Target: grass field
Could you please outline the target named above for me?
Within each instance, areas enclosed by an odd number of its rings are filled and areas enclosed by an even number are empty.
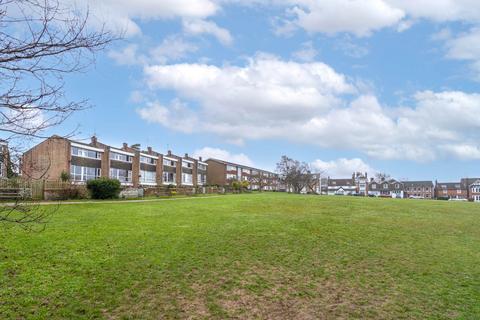
[[[110,318],[115,319],[213,318],[308,319],[328,318],[435,319],[480,319],[480,205],[470,203],[337,197],[306,196],[270,193],[147,203],[87,204],[64,206],[52,218],[45,231],[38,233],[27,233],[17,228],[2,228],[0,238],[0,319]]]

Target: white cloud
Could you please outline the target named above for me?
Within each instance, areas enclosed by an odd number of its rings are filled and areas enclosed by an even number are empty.
[[[375,158],[386,159],[406,159],[423,162],[427,162],[447,154],[445,149],[480,137],[480,95],[452,91],[440,92],[422,91],[413,96],[414,102],[412,106],[394,108],[381,105],[373,94],[361,94],[348,103],[351,94],[357,94],[358,90],[347,78],[323,63],[301,63],[288,61],[262,54],[252,58],[243,66],[218,66],[202,64],[182,64],[149,66],[144,69],[146,82],[151,90],[173,90],[180,99],[187,101],[178,108],[178,101],[170,106],[154,104],[142,109],[144,119],[185,132],[185,123],[192,125],[191,131],[215,133],[225,140],[239,144],[252,139],[284,139],[328,148],[356,150]],[[455,152],[453,156],[464,157],[465,153]],[[196,105],[195,109],[188,105]]]
[[[88,9],[101,27],[105,22],[108,27],[116,31],[125,31],[127,37],[141,33],[141,29],[136,21],[141,20],[147,21],[153,20],[179,18],[198,19],[206,18],[215,15],[220,8],[216,1],[210,0],[164,0],[160,1],[154,0],[138,0],[134,1],[126,0],[105,0],[101,1],[87,0],[87,1],[69,0],[76,5],[76,7]]]
[[[137,112],[141,118],[150,123],[157,123],[171,129],[185,133],[192,133],[197,127],[197,121],[196,114],[187,108],[185,104],[178,100],[173,100],[169,106],[165,106],[157,102],[149,102],[146,107],[137,109]]]
[[[276,25],[278,33],[292,32],[295,27],[300,27],[310,33],[323,33],[331,35],[339,33],[349,33],[359,37],[368,36],[374,32],[389,27],[395,27],[400,32],[407,30],[418,20],[425,19],[438,23],[459,21],[476,24],[480,23],[480,2],[475,0],[428,0],[416,1],[394,0],[282,0],[269,2],[271,4],[287,6],[285,18],[279,19],[284,22]]]
[[[186,33],[194,35],[208,34],[213,36],[224,45],[231,45],[233,42],[233,38],[228,30],[220,27],[216,23],[209,21],[198,19],[184,19],[183,24],[183,28]]]
[[[196,158],[201,157],[205,160],[209,158],[213,158],[228,161],[253,167],[254,165],[253,161],[246,155],[242,153],[237,154],[233,154],[226,150],[218,148],[206,147],[201,149],[197,149],[192,156]]]
[[[452,37],[447,40],[446,45],[448,50],[447,55],[448,58],[462,60],[470,60],[475,61],[480,60],[480,28],[472,28],[469,32],[458,35],[456,37]]]
[[[160,45],[150,50],[151,61],[163,64],[169,61],[173,61],[181,59],[186,57],[190,53],[194,52],[198,50],[197,46],[191,43],[186,41],[182,38],[178,36],[171,36],[164,39]]]
[[[190,53],[197,51],[198,47],[192,43],[184,40],[181,36],[176,35],[172,35],[165,38],[160,45],[152,48],[146,54],[140,53],[147,50],[141,50],[137,44],[130,44],[123,48],[115,50],[110,50],[107,55],[120,65],[145,65],[151,63],[157,63],[164,64],[168,62],[175,61],[185,58]]]
[[[374,31],[397,24],[405,15],[404,11],[391,5],[387,2],[382,0],[327,0],[323,1],[301,0],[289,1],[295,5],[288,11],[295,16],[294,23],[309,32],[319,32],[332,35],[333,34],[345,32],[354,34],[357,36],[368,36]]]
[[[468,144],[460,144],[456,145],[449,145],[443,146],[444,150],[448,153],[454,154],[457,158],[467,160],[480,160],[480,148],[478,145]]]
[[[341,51],[347,56],[355,58],[361,58],[365,56],[369,53],[369,49],[367,47],[357,44],[348,37],[345,37],[344,39],[337,41],[336,45],[336,49],[340,50]]]
[[[311,41],[309,41],[302,44],[302,48],[297,51],[293,52],[293,57],[301,61],[307,62],[311,62],[315,60],[315,58],[318,54],[318,52]]]
[[[376,170],[359,158],[354,158],[350,159],[344,158],[339,159],[330,161],[323,161],[318,159],[311,163],[311,167],[315,170],[322,172],[324,176],[337,177],[337,178],[342,177],[351,177],[352,173],[357,172],[367,173],[373,176]]]
[[[123,48],[118,50],[110,50],[107,55],[114,60],[117,64],[122,65],[131,65],[142,64],[145,60],[146,57],[142,55],[139,55],[138,50],[138,46],[135,44],[130,44]]]

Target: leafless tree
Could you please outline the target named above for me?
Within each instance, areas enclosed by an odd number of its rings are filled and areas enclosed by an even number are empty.
[[[263,191],[268,184],[267,176],[264,173],[259,171],[256,171],[251,173],[248,177],[248,181],[250,185],[250,186],[258,188],[258,191]]]
[[[378,181],[386,181],[392,178],[391,177],[389,174],[385,173],[376,173],[375,175],[375,179]]]
[[[44,131],[61,123],[76,111],[85,109],[88,105],[87,100],[72,101],[67,98],[65,92],[65,76],[73,73],[82,72],[94,62],[95,53],[105,48],[109,43],[118,38],[103,27],[91,27],[88,9],[83,10],[65,5],[57,0],[0,0],[0,137],[9,143],[11,163],[15,163],[28,141],[35,138],[43,138]],[[10,206],[0,208],[0,221],[15,222],[19,224],[26,225],[44,221],[46,215],[38,208],[30,205],[22,207],[21,200]]]
[[[315,186],[319,181],[320,173],[314,173],[310,167],[307,163],[292,159],[283,155],[279,163],[277,163],[277,171],[282,182],[286,186],[287,190],[291,190],[295,193],[301,193],[302,191],[309,192],[315,192]]]

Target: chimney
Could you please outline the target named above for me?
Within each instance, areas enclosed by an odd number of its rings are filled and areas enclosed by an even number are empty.
[[[200,155],[199,160],[200,161],[202,161],[202,157]]]
[[[186,152],[184,157],[186,158],[189,158],[188,152],[187,154]]]
[[[167,154],[169,155],[167,156],[171,156],[172,154],[171,150],[168,150]]]
[[[97,146],[97,142],[98,142],[97,138],[94,134],[91,138],[91,145],[96,146]]]
[[[124,142],[123,145],[123,150],[127,150],[128,146],[128,144]]]
[[[152,155],[153,154],[152,147],[148,146],[147,149],[148,154]]]

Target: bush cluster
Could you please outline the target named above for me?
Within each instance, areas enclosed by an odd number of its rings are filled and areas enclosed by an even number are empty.
[[[87,183],[87,187],[90,192],[93,199],[111,199],[118,198],[121,188],[120,182],[116,179],[112,179],[105,177],[93,180],[89,180]]]

